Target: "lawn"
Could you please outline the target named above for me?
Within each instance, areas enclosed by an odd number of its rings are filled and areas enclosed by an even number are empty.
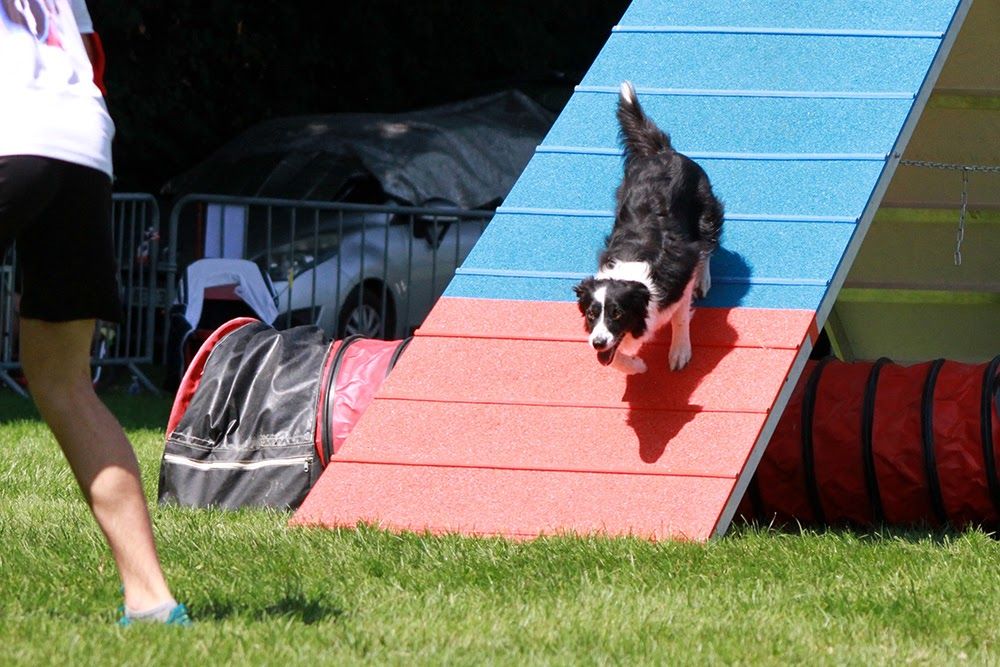
[[[0,665],[106,664],[165,665],[214,664],[288,665],[349,664],[582,664],[757,665],[1000,664],[1000,550],[994,538],[981,532],[879,531],[790,531],[736,525],[726,537],[705,545],[628,539],[549,537],[527,542],[387,533],[369,527],[332,531],[286,527],[287,513],[260,511],[224,512],[151,507],[162,556],[172,586],[197,619],[195,628],[115,627],[120,587],[109,555],[53,440],[29,403],[0,389]],[[106,398],[137,448],[150,501],[154,503],[168,399],[110,394]]]

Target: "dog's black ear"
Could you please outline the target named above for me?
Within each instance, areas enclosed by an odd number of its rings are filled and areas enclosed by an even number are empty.
[[[573,287],[574,293],[576,294],[579,310],[584,314],[592,301],[592,296],[596,280],[592,277],[588,277]]]
[[[578,298],[581,298],[588,294],[592,293],[595,282],[594,277],[588,277],[573,287],[574,292]]]

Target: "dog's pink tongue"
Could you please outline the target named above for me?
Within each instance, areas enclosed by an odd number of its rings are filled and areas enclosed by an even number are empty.
[[[612,347],[605,350],[599,351],[597,354],[598,361],[603,365],[607,366],[611,363],[614,357],[615,352],[615,348]]]

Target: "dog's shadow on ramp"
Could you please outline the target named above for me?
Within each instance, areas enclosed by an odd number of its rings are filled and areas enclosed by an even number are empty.
[[[686,426],[704,412],[726,410],[726,379],[718,375],[718,368],[735,350],[740,335],[728,317],[731,309],[742,304],[750,289],[750,267],[738,253],[719,248],[712,258],[713,284],[708,297],[696,302],[691,323],[692,361],[681,371],[671,371],[669,365],[670,325],[666,326],[655,339],[642,348],[639,354],[649,369],[642,374],[628,376],[623,400],[629,405],[627,422],[637,435],[640,460],[650,464],[660,462],[671,443]],[[678,452],[678,465],[685,454]],[[710,446],[711,442],[695,443]]]

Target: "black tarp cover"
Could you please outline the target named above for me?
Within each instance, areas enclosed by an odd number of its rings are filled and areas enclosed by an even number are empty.
[[[319,328],[306,325],[280,332],[261,322],[240,318],[234,331],[227,322],[225,336],[203,347],[211,348],[194,389],[181,387],[188,401],[183,410],[170,416],[159,482],[159,502],[198,507],[213,506],[231,509],[247,506],[297,508],[321,472],[315,461],[315,437],[321,376],[331,345]]]
[[[163,194],[178,195],[195,192],[215,194],[337,201],[343,199],[349,182],[370,176],[377,180],[384,192],[397,203],[416,205],[450,205],[462,208],[480,208],[495,205],[505,197],[555,119],[552,114],[519,91],[506,91],[484,97],[417,111],[394,114],[352,113],[288,117],[265,121],[251,128],[192,169],[164,185]]]
[[[330,342],[317,326],[301,326],[279,331],[253,318],[240,317],[225,323],[212,332],[196,353],[178,389],[167,424],[158,490],[159,502],[185,506],[233,509],[252,507],[297,508],[355,426],[410,339],[388,341],[355,336]]]

